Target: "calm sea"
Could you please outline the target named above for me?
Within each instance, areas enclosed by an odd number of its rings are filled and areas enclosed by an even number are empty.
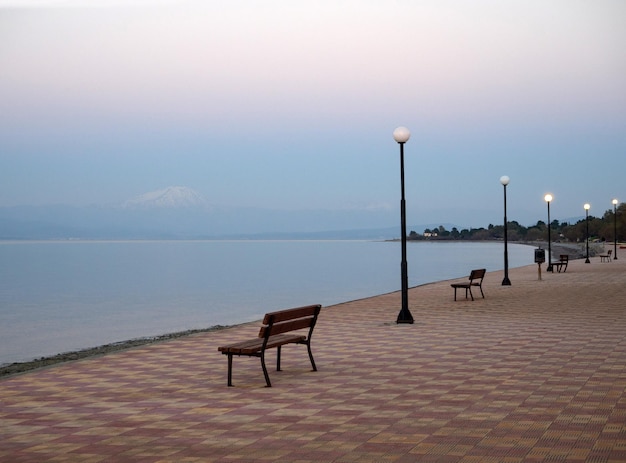
[[[265,312],[314,303],[329,305],[399,290],[401,250],[400,242],[342,241],[128,241],[0,242],[0,364],[32,360],[36,358],[120,341],[218,325],[227,325],[260,319]],[[466,276],[471,268],[485,267],[489,271],[503,269],[503,243],[453,243],[409,242],[407,252],[409,285],[414,286],[430,282]],[[510,268],[533,263],[533,247],[513,244],[509,246]]]

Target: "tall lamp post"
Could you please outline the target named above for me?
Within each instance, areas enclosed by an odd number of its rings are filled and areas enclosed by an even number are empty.
[[[618,202],[618,200],[613,198],[612,203],[614,207],[614,260],[617,260],[617,214],[616,210]]]
[[[504,278],[501,285],[511,285],[511,283],[508,274],[508,239],[507,216],[507,207],[506,188],[510,180],[508,176],[503,176],[500,178],[500,182],[503,186],[504,190]]]
[[[405,199],[404,176],[404,144],[410,139],[410,131],[405,127],[399,127],[394,130],[393,135],[394,139],[400,146],[401,185],[401,237],[402,249],[401,272],[401,283],[402,301],[401,310],[397,318],[397,323],[407,323],[412,324],[414,321],[408,307],[408,273],[407,268],[406,245],[407,232],[406,231],[406,208]]]
[[[586,203],[585,203],[583,207],[584,207],[586,214],[586,258],[585,263],[590,263],[589,256],[589,214],[590,204]]]
[[[546,194],[543,199],[547,202],[548,220],[548,266],[546,271],[553,271],[551,260],[551,236],[550,207],[550,203],[553,199],[553,196],[550,194]]]

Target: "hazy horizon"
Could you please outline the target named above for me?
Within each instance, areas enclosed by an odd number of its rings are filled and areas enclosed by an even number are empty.
[[[210,204],[197,192],[188,188],[178,186],[144,194],[120,204],[106,204],[86,206],[57,205],[0,207],[0,239],[101,239],[105,240],[130,239],[388,239],[399,238],[400,230],[398,218],[394,210],[279,210],[259,208],[234,208]],[[435,223],[409,222],[407,231],[421,234],[427,229],[435,229],[442,226],[451,231],[455,229],[486,228],[500,223],[490,223],[474,227],[456,221],[440,221]],[[551,217],[561,222],[576,222],[579,218]],[[521,225],[531,227],[535,222]],[[517,220],[512,217],[508,217],[509,222]]]

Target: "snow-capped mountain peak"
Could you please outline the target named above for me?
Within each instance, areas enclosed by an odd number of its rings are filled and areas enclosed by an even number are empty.
[[[140,195],[132,199],[125,201],[122,206],[125,208],[182,208],[206,206],[207,202],[198,192],[190,188],[179,186],[171,186],[164,189],[150,192]]]

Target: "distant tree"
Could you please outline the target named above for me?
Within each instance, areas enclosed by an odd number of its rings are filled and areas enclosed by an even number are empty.
[[[528,229],[526,236],[526,240],[529,241],[535,241],[539,240],[546,239],[546,234],[540,229],[536,227],[532,227]]]
[[[515,230],[509,230],[508,233],[508,241],[521,241],[522,239],[521,235]]]
[[[610,209],[605,211],[602,217],[589,216],[589,221],[587,225],[586,219],[582,219],[575,223],[561,222],[553,219],[550,223],[550,236],[552,240],[565,240],[575,242],[580,242],[585,240],[588,225],[590,239],[612,241],[614,237],[615,222],[617,218],[617,239],[622,241],[626,240],[626,203],[621,203],[617,208],[617,215]],[[504,239],[504,225],[489,224],[487,228],[469,229],[463,229],[459,231],[455,226],[450,232],[442,225],[434,229],[424,229],[424,236],[416,234],[413,230],[409,235],[411,239],[500,240]],[[507,222],[507,238],[511,241],[532,241],[548,239],[548,227],[546,222],[539,220],[536,224],[526,227],[515,221]]]
[[[564,238],[569,241],[573,241],[574,242],[579,241],[579,237],[577,227],[574,223],[574,225],[567,224],[569,225],[563,226],[562,226],[560,231]]]
[[[626,203],[621,203],[617,208],[617,212],[616,216],[617,220],[617,239],[622,241],[626,241]]]
[[[504,226],[502,225],[492,226],[494,225],[489,225],[489,229],[488,227],[489,234],[492,239],[504,239]]]
[[[476,230],[472,233],[472,238],[476,240],[485,240],[490,239],[490,235],[489,231],[483,228]]]
[[[516,241],[525,239],[528,229],[522,226],[516,221],[511,221],[513,222],[508,222],[508,231],[509,235],[508,238],[512,241]]]
[[[596,239],[600,239],[602,241],[606,241],[606,236],[610,236],[609,233],[603,232],[604,227],[605,223],[602,219],[595,217],[590,216],[589,223],[589,234],[590,238]]]

